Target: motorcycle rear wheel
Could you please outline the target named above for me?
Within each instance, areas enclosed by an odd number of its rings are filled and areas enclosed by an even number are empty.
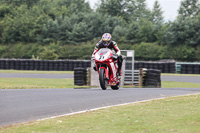
[[[100,87],[101,85],[102,90],[106,90],[107,88],[108,81],[105,76],[105,69],[100,69],[99,77],[100,83]]]

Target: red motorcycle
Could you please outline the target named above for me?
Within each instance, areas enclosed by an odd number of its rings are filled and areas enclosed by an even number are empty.
[[[120,79],[117,75],[117,55],[113,53],[110,49],[106,48],[102,48],[96,53],[94,57],[96,65],[96,70],[98,71],[99,77],[100,85],[103,90],[106,90],[107,88],[107,86],[112,86],[110,87],[114,90],[118,90],[120,86]]]

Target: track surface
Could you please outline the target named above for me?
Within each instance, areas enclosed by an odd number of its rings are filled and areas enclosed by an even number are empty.
[[[121,88],[117,92],[110,89],[103,91],[99,88],[97,89],[27,89],[29,90],[24,89],[0,90],[0,127],[18,123],[32,121],[43,118],[75,112],[100,107],[111,105],[115,105],[119,104],[151,99],[156,98],[172,96],[189,94],[200,93],[200,89],[185,89],[149,88]],[[0,73],[0,78],[55,78],[59,79],[68,78],[73,78],[73,74],[32,74],[10,73]],[[162,81],[168,81],[187,82],[200,83],[200,77],[190,76],[161,76]]]
[[[184,82],[189,82],[196,83],[200,83],[200,76],[161,76],[161,81],[169,81]]]
[[[113,105],[138,101],[151,99],[171,96],[191,94],[200,93],[200,89],[170,89],[164,88],[166,89],[156,88],[121,88],[117,92],[110,89],[104,91],[100,89],[28,89],[24,89],[0,90],[0,126],[4,126],[18,123],[32,121],[43,118],[75,112],[85,110],[91,109],[104,106]]]

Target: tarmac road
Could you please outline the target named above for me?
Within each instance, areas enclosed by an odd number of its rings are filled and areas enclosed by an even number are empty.
[[[60,115],[85,110],[111,105],[115,105],[125,103],[133,102],[150,99],[157,98],[173,96],[200,93],[200,89],[183,89],[151,88],[121,88],[116,91],[109,89],[104,91],[99,88],[97,89],[0,89],[0,127],[25,122],[32,121],[53,116]]]
[[[200,83],[200,76],[161,76],[161,81],[169,81],[184,82],[189,82],[196,83]]]
[[[200,88],[194,89],[182,89],[178,88],[174,89],[162,88],[120,88],[117,92],[110,89],[103,91],[99,88],[97,89],[91,88],[93,89],[27,89],[10,89],[0,90],[0,127],[24,122],[32,121],[43,118],[75,112],[85,110],[111,105],[115,105],[119,104],[126,103],[163,97],[200,93]],[[0,78],[54,78],[62,79],[63,78],[73,78],[73,74],[32,74],[10,73],[0,73]],[[170,81],[187,82],[200,83],[200,77],[192,76],[187,77],[183,76],[161,76],[162,81]]]

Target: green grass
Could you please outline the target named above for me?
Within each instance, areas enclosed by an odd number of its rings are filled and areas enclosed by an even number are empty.
[[[33,71],[29,70],[31,71],[27,70],[28,71],[20,70],[0,70],[0,73],[25,73],[40,74],[72,74],[75,72],[71,71]]]
[[[74,85],[74,80],[72,79],[51,79],[35,78],[0,78],[0,89],[28,89],[35,88],[33,89],[40,88],[72,88],[76,87]]]
[[[175,74],[169,73],[163,73],[160,75],[165,76],[200,76],[200,74],[181,74],[173,73]]]
[[[162,83],[162,88],[200,88],[200,84],[198,83],[185,82],[181,82],[167,81],[162,81],[161,85]]]
[[[167,133],[171,132],[182,133],[200,133],[200,94],[198,95],[184,96],[167,98],[160,100],[154,100],[147,102],[142,102],[119,107],[114,107],[86,113],[63,117],[41,121],[34,122],[21,125],[14,126],[0,129],[0,133],[32,133],[30,132],[39,133],[39,132],[46,133],[123,133],[131,133],[135,132],[140,133]]]

